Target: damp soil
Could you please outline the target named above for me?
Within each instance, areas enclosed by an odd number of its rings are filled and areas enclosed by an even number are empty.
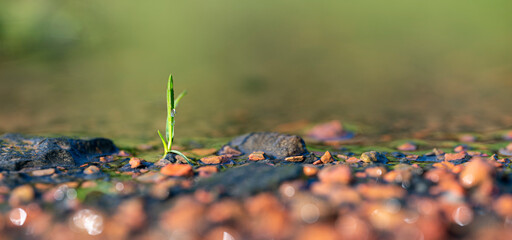
[[[310,134],[249,133],[235,138],[196,138],[178,140],[175,147],[194,161],[192,167],[176,155],[161,156],[162,150],[157,141],[140,143],[107,139],[30,136],[7,134],[0,137],[0,229],[6,239],[88,238],[109,239],[143,238],[200,239],[260,239],[424,239],[498,237],[512,237],[512,172],[509,159],[512,155],[511,132],[506,130],[487,133],[429,134],[405,136],[367,136],[362,133],[350,133],[350,138],[322,138],[322,133]],[[340,136],[347,136],[346,132],[338,132]],[[323,126],[325,132],[330,132],[329,127]]]

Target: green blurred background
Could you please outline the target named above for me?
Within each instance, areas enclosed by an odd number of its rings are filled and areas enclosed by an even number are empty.
[[[271,130],[280,124],[303,120],[315,123],[333,119],[362,126],[379,133],[422,130],[426,129],[446,131],[481,131],[511,127],[512,71],[512,1],[227,1],[125,1],[1,0],[0,8],[0,132],[47,133],[67,133],[134,138],[156,138],[156,129],[165,129],[165,91],[168,74],[173,72],[177,92],[187,88],[190,94],[184,98],[178,110],[176,131],[178,136],[227,136],[255,130]]]

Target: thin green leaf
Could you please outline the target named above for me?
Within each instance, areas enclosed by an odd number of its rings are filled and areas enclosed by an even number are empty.
[[[189,158],[187,157],[182,153],[176,150],[170,150],[170,152],[177,154],[183,157],[187,162],[189,164],[193,166],[193,164]]]
[[[168,148],[167,150],[167,145],[164,138],[163,137],[159,130],[157,130],[158,134],[160,137],[162,141],[164,148],[165,153],[164,154],[164,158],[166,154],[167,156]]]
[[[168,80],[167,95],[167,110],[166,129],[166,138],[168,142],[170,142],[172,137],[171,128],[173,120],[172,111],[174,108],[174,98],[173,79],[172,75],[171,73]]]
[[[177,100],[174,100],[174,105],[175,109],[177,108],[178,104],[180,101],[188,92],[186,90],[184,91],[178,95],[179,96],[175,99]]]

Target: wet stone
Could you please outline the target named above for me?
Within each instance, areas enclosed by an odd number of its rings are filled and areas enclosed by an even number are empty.
[[[239,167],[231,168],[223,172],[216,174],[209,178],[200,180],[195,188],[218,192],[235,197],[246,197],[259,192],[276,190],[279,185],[282,182],[299,178],[302,174],[302,167],[297,165],[288,165],[275,167],[260,163],[253,163]]]
[[[260,152],[262,151],[258,152],[254,152],[250,154],[248,158],[249,158],[250,161],[258,161],[263,160],[265,159],[264,152]]]
[[[366,152],[362,154],[361,155],[360,160],[367,163],[375,162],[382,163],[387,163],[388,160],[385,155],[379,152],[373,151],[369,151],[371,152]]]
[[[101,138],[97,138],[89,140],[84,140],[61,137],[59,138],[29,137],[18,134],[5,134],[0,137],[0,141],[4,144],[0,144],[0,170],[20,170],[26,168],[44,168],[61,166],[62,167],[76,167],[88,162],[96,161],[99,156],[116,153],[118,150],[111,140]]]
[[[327,151],[323,154],[325,155],[322,155],[321,159],[320,159],[322,163],[329,163],[334,161],[334,160],[330,152],[328,151]]]
[[[162,168],[160,172],[164,175],[176,177],[189,177],[194,175],[193,171],[191,166],[187,164],[169,164]]]
[[[92,165],[94,166],[91,166],[87,167],[84,171],[85,174],[94,174],[100,171],[100,169],[96,166]]]
[[[260,132],[256,133],[251,133],[240,136],[234,139],[221,149],[220,153],[224,153],[227,146],[241,152],[243,154],[248,154],[260,151],[264,152],[268,157],[278,159],[283,159],[290,156],[298,156],[307,154],[306,145],[301,137],[294,135],[290,135],[271,132]]]
[[[228,156],[224,155],[219,155],[221,156],[210,156],[202,158],[201,157],[201,162],[205,163],[206,164],[221,164],[226,162],[230,160],[229,159]]]
[[[37,176],[35,177],[50,175],[54,173],[55,173],[55,169],[54,168],[50,168],[48,169],[44,169],[32,171],[32,176]]]
[[[304,161],[304,157],[302,156],[291,156],[293,157],[289,157],[285,158],[285,161],[294,162],[300,162]]]

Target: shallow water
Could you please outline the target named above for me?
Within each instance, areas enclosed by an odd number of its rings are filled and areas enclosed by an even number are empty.
[[[0,70],[0,132],[79,134],[146,139],[156,138],[156,129],[164,130],[166,78],[171,71],[175,76],[177,91],[187,89],[189,93],[183,100],[178,111],[176,132],[178,136],[229,136],[256,130],[262,131],[273,130],[280,124],[304,120],[314,123],[335,119],[358,126],[362,132],[379,133],[409,132],[422,130],[441,131],[485,131],[512,127],[512,115],[509,110],[512,85],[511,4],[439,2],[418,3],[400,1],[356,3],[334,3],[323,1],[312,3],[276,3],[268,1],[241,3],[229,1],[146,4],[134,4],[98,1],[73,5],[48,1],[37,3],[8,1],[0,4]]]

